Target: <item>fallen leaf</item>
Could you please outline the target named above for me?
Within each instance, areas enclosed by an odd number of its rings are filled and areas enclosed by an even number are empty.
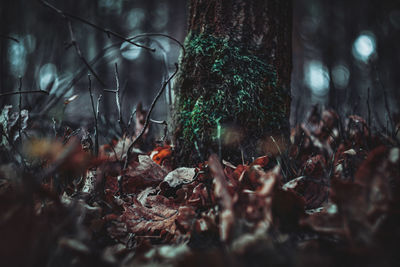
[[[176,187],[180,185],[192,182],[196,174],[196,169],[194,168],[181,167],[176,169],[169,173],[167,175],[164,179],[164,182],[169,183],[167,184],[171,187]]]

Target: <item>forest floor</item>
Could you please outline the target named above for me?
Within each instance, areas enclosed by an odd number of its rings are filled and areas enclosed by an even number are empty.
[[[164,143],[146,154],[134,149],[131,163],[121,172],[127,147],[132,143],[132,138],[124,138],[100,147],[98,157],[93,156],[91,137],[85,134],[74,135],[67,130],[53,139],[23,138],[23,150],[17,147],[20,135],[27,135],[30,125],[24,118],[3,109],[1,130],[0,199],[0,261],[3,266],[260,266],[274,265],[293,266],[391,266],[400,261],[398,246],[400,239],[400,134],[398,130],[390,134],[372,131],[364,119],[355,115],[347,117],[343,126],[337,114],[330,109],[319,113],[316,108],[306,121],[292,129],[290,148],[282,149],[271,141],[271,152],[260,158],[236,166],[213,155],[199,166],[171,168],[173,149]]]

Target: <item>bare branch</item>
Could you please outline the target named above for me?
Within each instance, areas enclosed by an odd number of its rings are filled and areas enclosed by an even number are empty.
[[[384,102],[386,111],[388,116],[387,121],[387,130],[390,122],[392,137],[395,131],[395,128],[393,124],[393,120],[391,114],[389,105],[387,95],[386,90],[383,90],[384,98]]]
[[[120,100],[120,85],[118,69],[117,63],[115,63],[115,72],[116,86],[116,90],[115,95],[117,108],[118,114],[118,122],[121,128],[122,133],[124,133],[124,127],[122,119],[122,114]]]
[[[80,17],[70,14],[59,9],[55,7],[46,1],[44,0],[39,0],[42,4],[54,11],[60,15],[65,18],[66,17],[74,19],[92,27],[93,28],[104,33],[108,36],[113,36],[119,39],[127,42],[138,47],[148,50],[155,53],[155,49],[141,45],[132,41],[131,40],[124,37],[122,35],[107,29],[103,28],[99,26]]]
[[[92,109],[94,117],[94,125],[95,129],[94,136],[95,141],[94,148],[94,152],[95,156],[98,156],[99,145],[98,138],[98,133],[97,116],[96,109],[95,109],[93,97],[92,90],[92,86],[91,81],[90,74],[88,75],[89,85],[89,92],[91,101]]]
[[[71,45],[74,46],[76,52],[78,56],[84,64],[88,69],[90,71],[103,87],[106,87],[105,83],[103,82],[99,76],[94,70],[83,55],[77,42],[75,38],[75,35],[73,30],[71,21],[69,19],[65,18],[66,19],[69,32],[71,40]]]
[[[118,41],[102,49],[88,64],[92,66],[99,62],[99,60],[103,58],[104,54],[111,49],[115,47],[120,46],[123,42]],[[151,36],[164,36],[172,40],[176,40],[176,43],[178,43],[180,47],[184,49],[183,45],[177,40],[176,39],[170,36],[164,34],[156,33],[143,33],[145,34],[140,34],[140,35],[127,38],[127,39],[132,40],[131,41],[140,37]],[[67,90],[70,90],[84,75],[85,77],[84,69],[80,69],[78,72],[67,86],[66,85]],[[54,104],[58,102],[62,95],[58,96],[54,96],[48,104],[47,104],[45,108],[43,108],[40,114],[45,114]],[[105,92],[115,92],[115,90],[104,89]],[[183,50],[183,54],[185,54],[185,50]]]
[[[367,97],[367,101],[368,115],[368,123],[367,121],[369,129],[371,129],[371,116],[370,101],[370,87],[368,87]]]
[[[19,43],[19,40],[13,37],[1,34],[0,33],[0,38],[4,39],[8,39],[14,41],[14,42]]]
[[[175,38],[169,35],[161,33],[143,33],[127,39],[132,40],[144,37],[150,37],[154,36],[165,37],[171,40],[172,40],[178,44],[181,48],[183,52],[183,56],[185,56],[186,52],[184,45],[178,40]]]
[[[123,169],[125,170],[128,166],[129,163],[131,159],[132,150],[134,146],[140,139],[142,137],[150,122],[150,117],[153,110],[157,101],[162,94],[168,84],[178,72],[179,68],[178,64],[176,62],[175,64],[176,70],[162,86],[161,88],[153,100],[153,101],[147,114],[144,125],[141,131],[138,136],[134,139],[127,150],[124,164]],[[122,186],[123,182],[123,174],[118,181],[120,195],[121,194],[122,196],[123,192]]]
[[[42,93],[48,95],[49,95],[49,92],[42,90],[31,90],[29,91],[17,91],[7,92],[0,94],[0,98],[1,97],[12,95],[23,94]]]
[[[135,108],[132,112],[128,121],[127,128],[127,132],[129,130],[131,123],[133,119],[133,117],[137,110]]]
[[[392,130],[391,133],[393,135],[395,131],[394,122],[394,121],[391,114],[389,105],[387,95],[384,84],[383,83],[381,79],[380,73],[376,65],[374,63],[373,66],[376,73],[377,82],[378,82],[383,92],[384,97],[384,101],[385,107],[387,114],[387,125],[386,129],[388,129],[388,124],[390,123],[391,129]],[[388,122],[389,120],[389,123]]]
[[[143,127],[140,133],[139,134],[133,141],[130,145],[127,151],[126,156],[124,167],[124,169],[126,169],[129,163],[131,155],[131,152],[134,146],[140,138],[141,138],[148,126],[150,121],[150,117],[153,110],[157,101],[163,92],[167,85],[177,73],[179,69],[179,67],[177,63],[175,63],[176,70],[175,71],[163,85],[157,94],[153,101],[147,114],[145,122]]]
[[[18,125],[18,130],[20,141],[21,147],[22,145],[22,134],[21,130],[22,126],[22,96],[21,92],[22,88],[22,77],[19,77],[19,91],[18,89],[19,95],[19,102],[18,106],[19,110]]]

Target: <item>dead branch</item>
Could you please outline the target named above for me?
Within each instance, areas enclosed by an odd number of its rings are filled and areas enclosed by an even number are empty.
[[[185,56],[186,52],[184,45],[178,40],[175,38],[169,35],[161,33],[143,33],[127,39],[132,40],[144,37],[150,37],[155,36],[164,37],[169,39],[173,41],[178,44],[181,48],[183,53],[183,56]]]
[[[106,87],[105,83],[103,82],[99,76],[94,70],[83,55],[77,42],[75,38],[75,35],[73,30],[71,21],[66,17],[65,17],[67,24],[71,40],[71,41],[70,45],[74,46],[76,52],[78,56],[84,64],[88,69],[90,71],[103,87]]]
[[[134,146],[140,139],[142,137],[150,122],[150,117],[156,103],[161,95],[168,84],[178,72],[179,68],[178,64],[176,62],[175,64],[175,68],[176,66],[175,72],[169,77],[167,81],[165,81],[161,88],[155,97],[146,116],[145,122],[143,127],[141,131],[137,137],[133,140],[128,149],[126,153],[123,169],[126,170],[131,159],[132,151],[134,147]],[[122,196],[123,195],[123,191],[122,187],[123,181],[123,174],[118,180],[119,192]]]
[[[123,135],[125,131],[125,129],[122,118],[122,113],[120,101],[120,83],[119,79],[118,66],[116,62],[115,64],[115,74],[116,86],[116,90],[112,90],[106,89],[102,90],[105,92],[114,93],[115,95],[117,109],[118,115],[118,122],[119,124]]]
[[[367,98],[367,102],[368,116],[367,121],[369,129],[371,129],[371,116],[370,101],[370,87],[368,87]]]
[[[0,33],[0,38],[4,39],[8,39],[14,41],[14,42],[19,43],[19,40],[13,37],[1,34]]]
[[[19,110],[18,125],[18,131],[20,140],[21,148],[22,146],[22,134],[21,130],[22,126],[22,96],[21,92],[22,88],[22,77],[19,77],[19,91],[18,89],[19,95],[19,102],[18,106]]]
[[[94,152],[95,156],[98,156],[99,145],[98,138],[98,132],[97,117],[97,113],[94,104],[93,96],[92,92],[92,88],[90,74],[88,75],[89,85],[89,92],[91,101],[92,109],[94,117],[94,125],[95,129],[94,136],[95,141],[94,148]]]
[[[165,34],[159,33],[145,33],[139,35],[127,38],[128,39],[132,41],[138,38],[148,36],[163,36],[172,40],[176,42],[183,50],[183,55],[185,55],[185,51],[182,43],[181,43],[176,39],[175,38]],[[96,64],[99,60],[103,58],[104,55],[108,50],[120,45],[124,42],[116,42],[104,48],[90,61],[89,60],[89,65],[92,66]],[[83,69],[82,69],[78,71],[78,72],[73,78],[66,88],[67,91],[71,89],[84,75]],[[54,104],[58,102],[62,95],[58,96],[54,96],[51,100],[51,102],[47,104],[45,108],[43,108],[40,114],[45,114]],[[104,89],[105,92],[111,92],[115,90]]]
[[[133,118],[133,117],[135,114],[137,110],[136,107],[132,112],[128,121],[127,127],[127,131],[128,131],[132,122]]]
[[[65,18],[69,18],[74,19],[92,27],[93,28],[104,33],[108,36],[113,36],[119,39],[127,42],[138,47],[148,50],[155,53],[155,49],[141,45],[132,41],[131,40],[124,37],[122,35],[107,29],[101,27],[95,24],[80,17],[70,14],[59,9],[55,7],[46,1],[44,0],[37,0],[42,4],[60,15]]]
[[[133,141],[130,145],[127,151],[126,156],[124,167],[124,169],[126,169],[129,163],[131,155],[132,150],[134,146],[137,142],[142,136],[147,128],[149,124],[152,111],[154,108],[157,101],[163,92],[165,88],[167,85],[177,73],[179,69],[179,67],[177,63],[175,63],[176,70],[175,71],[163,85],[157,94],[153,101],[147,114],[145,122],[143,127],[140,133],[139,134]]]
[[[2,97],[11,95],[24,94],[41,93],[48,95],[49,95],[49,92],[42,90],[30,90],[28,91],[14,91],[2,93],[1,92],[0,97]]]

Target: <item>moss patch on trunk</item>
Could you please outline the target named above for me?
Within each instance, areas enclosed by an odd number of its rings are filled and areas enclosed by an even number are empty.
[[[223,159],[234,160],[241,157],[239,152],[231,156],[232,150],[243,149],[246,157],[256,156],[256,142],[265,135],[287,130],[288,124],[288,93],[277,85],[276,71],[273,67],[234,41],[222,39],[206,33],[198,34],[190,33],[185,40],[186,54],[182,61],[181,74],[177,83],[178,96],[176,108],[180,130],[176,138],[176,143],[181,150],[179,156],[183,158],[189,157],[196,161],[200,160],[212,151],[217,152],[221,147]],[[232,136],[236,144],[232,144]]]

